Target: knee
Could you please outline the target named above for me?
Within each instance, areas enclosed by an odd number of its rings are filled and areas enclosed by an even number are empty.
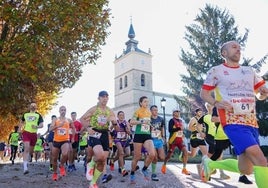
[[[159,155],[158,160],[163,161],[165,160],[165,156],[160,156]]]

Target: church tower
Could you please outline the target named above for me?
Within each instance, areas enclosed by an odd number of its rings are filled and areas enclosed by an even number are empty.
[[[138,42],[135,38],[135,34],[134,29],[131,22],[129,30],[128,35],[129,40],[125,43],[126,47],[123,52],[120,56],[115,58],[114,64],[115,72],[114,78],[115,88],[114,87],[115,95],[115,106],[113,110],[117,113],[119,111],[124,111],[125,113],[126,119],[130,119],[135,111],[139,106],[139,98],[142,96],[148,96],[151,105],[153,99],[152,82],[152,56],[150,51],[147,53],[142,50],[138,48]]]

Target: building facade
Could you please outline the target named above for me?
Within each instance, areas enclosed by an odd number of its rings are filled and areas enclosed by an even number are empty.
[[[115,72],[114,79],[114,87],[115,97],[114,112],[116,113],[119,111],[124,111],[127,120],[132,118],[134,112],[139,106],[139,98],[143,96],[147,96],[150,102],[150,105],[157,105],[159,110],[159,115],[163,117],[163,119],[165,115],[166,125],[167,127],[169,121],[172,117],[172,110],[179,107],[174,97],[174,94],[170,94],[153,91],[153,75],[152,68],[153,64],[152,59],[152,55],[150,49],[146,52],[138,48],[138,42],[135,38],[135,34],[134,29],[131,23],[128,34],[128,40],[125,44],[126,48],[120,56],[115,58],[114,63],[114,68]],[[161,107],[161,98],[166,100],[165,107]]]

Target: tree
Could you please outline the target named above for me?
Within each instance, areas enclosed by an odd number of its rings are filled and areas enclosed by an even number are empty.
[[[52,1],[50,0],[4,0],[0,2],[0,81],[0,118],[6,117],[9,113],[16,118],[22,113],[26,111],[30,102],[35,101],[42,107],[41,111],[45,113],[52,108],[59,93],[66,88],[71,88],[81,76],[83,66],[87,64],[95,64],[96,60],[101,56],[101,46],[105,44],[105,40],[109,33],[107,29],[110,25],[109,17],[110,13],[108,6],[108,0],[82,0],[78,1],[70,0],[65,1],[59,0]]]
[[[180,60],[187,69],[187,74],[181,74],[181,80],[184,84],[183,89],[184,94],[188,97],[187,107],[193,109],[200,107],[204,108],[204,104],[200,97],[200,90],[207,72],[211,67],[219,64],[224,61],[220,55],[220,48],[223,43],[230,40],[236,40],[241,44],[242,48],[245,47],[249,32],[246,28],[244,35],[240,35],[234,19],[229,13],[226,9],[222,10],[216,6],[214,7],[210,5],[206,4],[205,8],[200,10],[200,12],[195,19],[195,23],[190,25],[191,26],[186,26],[186,33],[184,38],[188,42],[190,49],[189,51],[182,49],[181,50]],[[262,64],[266,62],[267,55],[252,66],[256,69],[260,69]],[[253,58],[242,57],[243,65],[249,65]]]

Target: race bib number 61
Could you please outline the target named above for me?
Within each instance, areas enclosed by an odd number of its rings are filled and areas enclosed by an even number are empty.
[[[234,98],[236,99],[232,99],[232,107],[233,105],[234,114],[245,114],[252,113],[254,111],[255,105],[255,100],[251,98]]]

